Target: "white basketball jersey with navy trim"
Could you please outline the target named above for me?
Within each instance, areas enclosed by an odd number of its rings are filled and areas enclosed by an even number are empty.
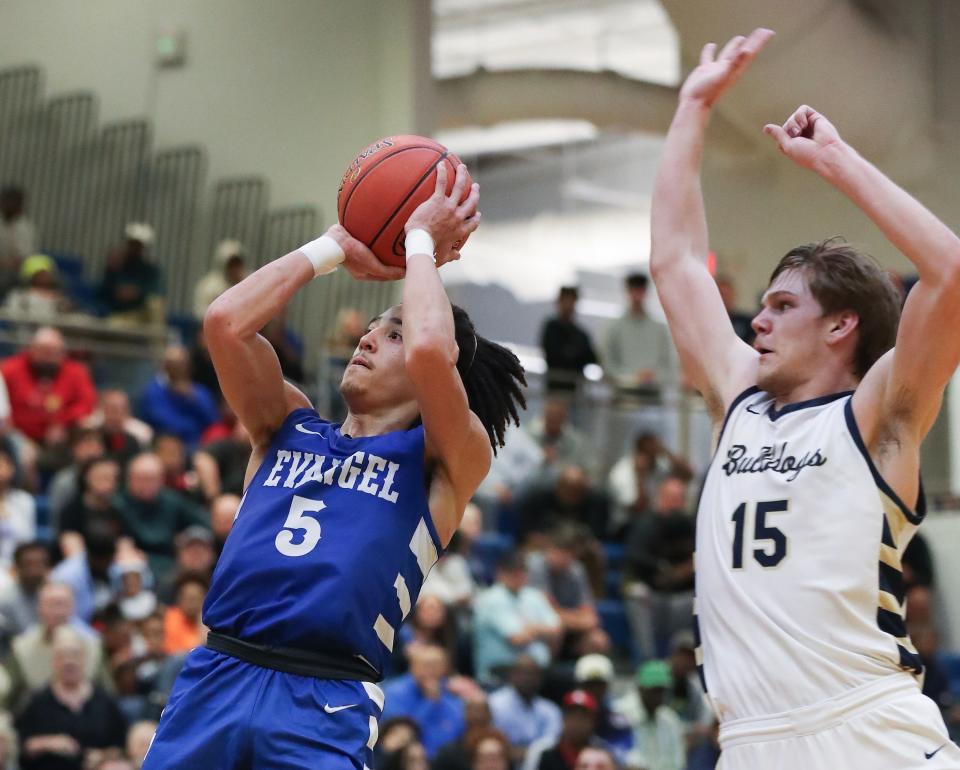
[[[822,701],[904,670],[922,673],[921,663],[905,632],[901,557],[921,518],[887,486],[869,458],[853,417],[850,393],[840,393],[774,410],[773,398],[754,387],[740,396],[730,408],[703,489],[697,517],[696,566],[696,625],[703,682],[721,722],[786,712]]]

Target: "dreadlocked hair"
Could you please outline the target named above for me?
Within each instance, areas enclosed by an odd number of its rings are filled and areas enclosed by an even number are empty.
[[[459,350],[457,369],[465,388],[470,409],[477,415],[485,428],[494,452],[504,445],[505,432],[510,423],[519,425],[519,411],[527,407],[523,388],[527,385],[524,370],[517,356],[506,348],[476,334],[474,326],[466,311],[453,304],[455,337]]]

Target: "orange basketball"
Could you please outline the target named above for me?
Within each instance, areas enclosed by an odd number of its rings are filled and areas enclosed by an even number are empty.
[[[460,159],[440,144],[426,137],[411,135],[397,135],[383,138],[364,149],[351,163],[343,176],[338,190],[337,207],[339,222],[353,237],[367,245],[380,261],[386,264],[401,266],[405,264],[404,225],[414,210],[434,192],[436,184],[436,169],[439,163],[447,163],[447,194],[452,190]],[[469,178],[465,196],[469,193]]]

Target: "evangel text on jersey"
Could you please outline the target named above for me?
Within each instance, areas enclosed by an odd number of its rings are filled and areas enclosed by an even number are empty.
[[[828,459],[817,449],[799,456],[788,454],[788,441],[780,444],[763,446],[756,455],[749,454],[747,446],[737,443],[728,449],[726,462],[721,466],[728,477],[734,474],[774,472],[788,476],[787,481],[791,482],[796,479],[802,470],[808,467],[815,467],[825,465]]]
[[[262,486],[296,488],[312,481],[332,486],[335,482],[341,488],[352,489],[395,503],[399,495],[393,488],[395,476],[399,468],[399,464],[368,453],[358,451],[343,459],[301,451],[279,449],[277,453],[275,464]]]

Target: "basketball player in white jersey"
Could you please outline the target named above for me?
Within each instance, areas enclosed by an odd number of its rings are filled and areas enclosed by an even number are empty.
[[[698,657],[705,686],[720,721],[723,770],[887,770],[960,768],[960,749],[950,742],[937,706],[920,691],[921,663],[905,631],[901,557],[923,514],[919,469],[920,445],[939,412],[944,389],[960,360],[960,240],[944,224],[847,145],[827,118],[803,105],[783,124],[763,128],[790,160],[814,172],[856,204],[915,266],[919,276],[898,320],[900,298],[876,263],[839,239],[796,247],[778,263],[753,325],[757,335],[753,349],[736,337],[704,260],[708,243],[699,171],[711,109],[774,34],[761,28],[745,38],[735,37],[718,53],[710,43],[681,89],[678,108],[668,133],[653,198],[651,270],[686,372],[705,399],[719,432],[717,452],[708,471],[698,514],[696,560]]]

